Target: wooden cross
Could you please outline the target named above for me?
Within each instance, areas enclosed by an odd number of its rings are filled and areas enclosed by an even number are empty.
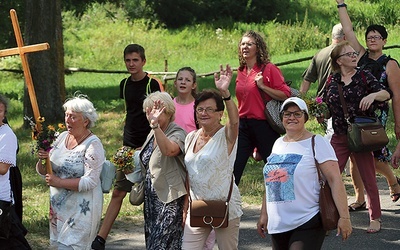
[[[22,63],[23,71],[29,95],[30,101],[32,106],[34,117],[37,127],[38,131],[41,131],[41,123],[38,122],[39,118],[41,117],[38,105],[34,87],[26,53],[36,52],[41,51],[48,50],[50,47],[48,43],[43,43],[34,45],[24,46],[23,40],[17,16],[15,9],[10,9],[10,15],[18,48],[4,49],[6,50],[0,50],[0,57],[4,57],[14,55],[19,55],[21,59]],[[47,157],[46,162],[46,169],[47,173],[52,174],[52,170],[50,162]]]

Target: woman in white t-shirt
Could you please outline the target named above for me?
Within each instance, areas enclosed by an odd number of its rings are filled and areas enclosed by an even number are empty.
[[[266,233],[271,234],[273,249],[320,249],[323,243],[326,232],[323,228],[319,212],[319,197],[320,187],[312,147],[312,133],[306,130],[305,123],[308,119],[308,109],[306,104],[301,98],[291,97],[284,101],[281,110],[281,117],[286,131],[286,135],[277,139],[264,167],[263,172],[266,190],[259,220],[257,224],[257,230],[261,237],[265,237]],[[341,178],[335,153],[328,141],[318,134],[315,138],[315,158],[319,163],[322,172],[331,186],[332,194],[340,216],[338,223],[337,233],[342,235],[343,240],[348,238],[352,230],[347,204],[347,198],[343,182]]]

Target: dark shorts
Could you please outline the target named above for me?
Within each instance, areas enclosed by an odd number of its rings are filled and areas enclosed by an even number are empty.
[[[116,173],[116,179],[114,185],[114,189],[116,189],[120,191],[124,191],[129,192],[131,191],[132,187],[134,184],[126,179],[124,172],[117,170]]]

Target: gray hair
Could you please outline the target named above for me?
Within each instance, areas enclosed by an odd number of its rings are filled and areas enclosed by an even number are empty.
[[[333,25],[332,32],[332,39],[343,39],[345,35],[343,29],[342,25],[343,24],[339,23],[334,26]]]
[[[171,116],[171,122],[174,121],[175,117],[175,106],[172,97],[166,92],[162,92],[156,91],[147,96],[143,103],[143,111],[146,112],[146,108],[152,108],[154,104],[155,101],[160,100],[163,104],[165,106],[165,110],[164,111],[166,114]]]
[[[63,105],[64,111],[70,110],[74,112],[81,113],[83,113],[82,114],[84,118],[89,120],[87,127],[88,128],[94,127],[95,123],[98,119],[98,115],[95,108],[94,107],[93,102],[89,101],[87,96],[83,94],[78,94],[76,96],[66,100],[66,101]]]

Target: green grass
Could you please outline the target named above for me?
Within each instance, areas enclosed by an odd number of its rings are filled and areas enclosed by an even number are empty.
[[[299,0],[296,5],[300,9],[293,9],[281,15],[291,15],[291,20],[282,18],[282,22],[275,21],[256,24],[234,23],[223,26],[216,24],[201,24],[174,30],[159,28],[148,29],[144,20],[127,21],[127,15],[124,10],[116,8],[113,4],[94,5],[79,19],[68,12],[63,13],[65,60],[66,67],[76,67],[107,70],[125,70],[122,55],[123,48],[130,43],[139,43],[145,47],[147,59],[145,70],[155,72],[164,70],[166,59],[169,71],[175,71],[184,66],[192,66],[198,74],[212,72],[218,70],[220,64],[229,64],[234,67],[238,66],[237,51],[237,44],[241,36],[246,30],[251,29],[264,33],[271,53],[272,62],[277,63],[311,56],[317,51],[325,46],[326,38],[329,38],[331,26],[338,21],[336,5],[333,0]],[[0,72],[1,92],[11,99],[11,108],[8,114],[9,121],[19,139],[20,149],[17,160],[23,176],[24,188],[24,223],[29,230],[28,238],[34,249],[45,249],[48,242],[48,212],[49,206],[48,189],[43,180],[36,174],[35,167],[36,159],[31,154],[31,143],[30,130],[22,127],[24,88],[24,81],[22,75]],[[65,76],[67,97],[78,91],[88,95],[99,112],[100,118],[92,132],[101,137],[108,159],[121,144],[122,138],[124,111],[123,101],[119,99],[119,81],[128,74],[110,74],[74,73]],[[263,163],[249,160],[239,187],[244,203],[260,204],[264,190],[262,172]],[[367,1],[347,0],[347,4],[358,36],[363,40],[363,33],[366,25],[373,21],[377,22],[383,16],[374,14],[385,2],[388,6],[398,0],[386,0],[372,5]],[[308,67],[309,61],[305,61],[280,67],[286,79],[293,81],[293,86],[298,88],[301,82],[301,74]],[[132,207],[126,198],[119,217],[141,217],[142,212],[141,207]],[[400,26],[388,21],[387,26],[389,33],[388,45],[393,45],[400,40]],[[9,68],[20,69],[20,59],[16,57],[0,58],[0,68]],[[213,87],[213,77],[199,77],[198,84],[200,89]],[[389,147],[393,149],[397,142],[394,137],[391,115],[388,132],[390,139]],[[323,133],[321,127],[311,119],[307,124],[307,128],[315,133]],[[400,49],[384,51],[394,58],[400,59]],[[104,210],[107,208],[111,195],[107,193],[104,197]],[[167,91],[174,95],[172,81],[168,81]],[[315,94],[317,84],[312,84],[310,94]],[[235,101],[234,82],[230,90]],[[394,12],[399,10],[393,7]],[[394,171],[400,175],[399,170]]]

